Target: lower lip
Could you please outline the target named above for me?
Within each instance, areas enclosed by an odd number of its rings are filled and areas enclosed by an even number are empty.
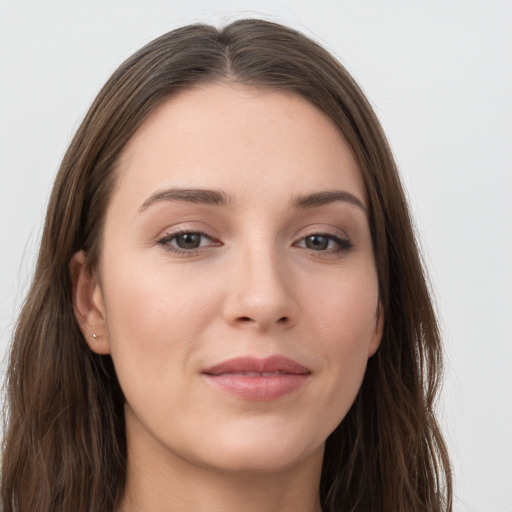
[[[228,374],[214,375],[204,374],[206,380],[223,391],[242,399],[256,401],[270,401],[291,393],[295,391],[305,383],[309,376],[308,374],[286,374],[267,376],[251,376],[232,374]]]

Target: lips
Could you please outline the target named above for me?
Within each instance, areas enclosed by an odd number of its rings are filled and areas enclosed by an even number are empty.
[[[241,357],[228,360],[203,370],[203,375],[208,382],[220,390],[245,400],[263,401],[274,400],[295,391],[305,383],[311,374],[310,370],[293,360],[283,356],[277,355],[262,359],[251,357]]]

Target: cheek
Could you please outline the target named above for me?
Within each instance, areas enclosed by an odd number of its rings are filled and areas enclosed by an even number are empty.
[[[116,260],[116,265],[104,270],[109,280],[104,284],[105,294],[105,304],[112,354],[118,371],[128,373],[133,366],[137,366],[137,374],[147,373],[147,377],[152,377],[155,367],[186,362],[190,353],[202,343],[201,332],[214,315],[217,308],[217,299],[213,291],[201,280],[189,275],[185,271],[173,272],[168,268],[145,263],[138,266],[136,260],[124,265],[122,260]]]
[[[320,338],[332,345],[333,352],[346,350],[348,351],[366,348],[373,341],[377,326],[378,298],[378,287],[376,273],[373,265],[365,265],[350,271],[340,272],[340,276],[332,276],[328,279],[316,283],[313,293],[301,293],[305,297],[309,297],[306,308],[310,311],[310,318],[322,335]]]
[[[330,384],[327,402],[333,405],[330,413],[333,428],[339,423],[350,407],[357,394],[363,379],[369,355],[373,354],[373,348],[380,335],[377,330],[378,292],[377,279],[373,267],[369,266],[358,272],[348,274],[330,283],[326,283],[315,293],[310,295],[309,308],[311,313],[310,320],[314,326],[313,331],[314,341],[312,349],[324,363],[322,370],[327,373]]]
[[[120,384],[129,406],[133,408],[140,419],[150,430],[173,415],[177,411],[188,411],[189,403],[197,403],[194,399],[194,355],[207,341],[205,337],[206,327],[214,316],[217,309],[217,298],[201,279],[194,279],[183,269],[175,273],[166,265],[137,264],[137,260],[133,259],[125,264],[122,259],[110,259],[117,264],[104,271],[109,280],[104,283],[105,293],[105,304],[112,357]]]

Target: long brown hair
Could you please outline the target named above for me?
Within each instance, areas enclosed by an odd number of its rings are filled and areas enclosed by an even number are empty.
[[[124,491],[127,453],[123,410],[124,400],[110,357],[94,354],[85,343],[74,316],[69,263],[74,252],[84,250],[93,269],[100,253],[105,212],[116,178],[116,163],[125,144],[157,105],[179,89],[216,81],[236,82],[257,87],[293,91],[316,105],[335,122],[353,150],[365,182],[370,208],[370,221],[385,322],[382,344],[369,362],[362,387],[349,413],[327,440],[320,488],[321,502],[325,512],[358,512],[383,511],[404,512],[446,512],[451,510],[451,479],[447,452],[433,411],[443,362],[438,329],[404,194],[387,141],[368,101],[346,70],[324,49],[295,30],[261,20],[239,20],[220,30],[206,25],[189,26],[169,32],[145,46],[120,66],[98,95],[70,145],[57,176],[50,201],[35,276],[15,331],[7,379],[8,398],[7,425],[3,451],[2,500],[4,512],[113,512]]]

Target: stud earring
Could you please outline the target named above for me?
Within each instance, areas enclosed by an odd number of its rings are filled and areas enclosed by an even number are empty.
[[[98,335],[97,337],[96,333],[92,333],[92,337],[93,339],[97,339]]]

